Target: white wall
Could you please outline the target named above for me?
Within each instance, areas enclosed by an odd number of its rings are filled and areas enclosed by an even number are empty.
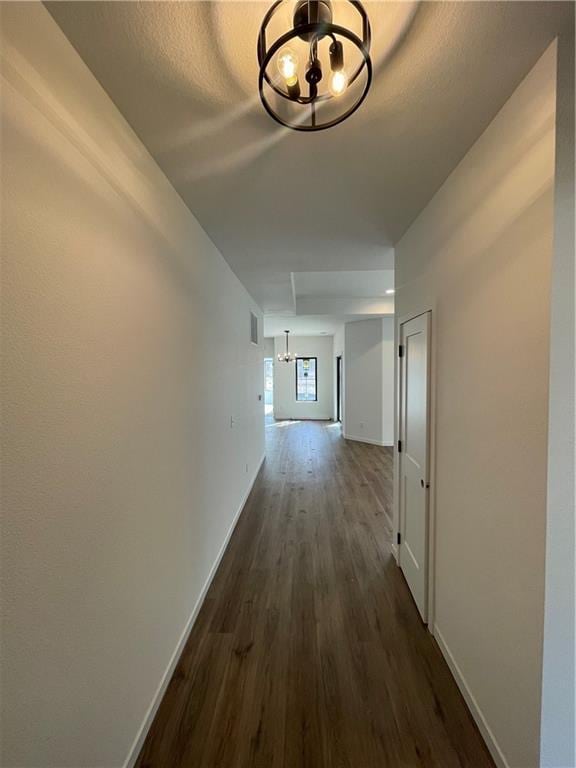
[[[274,340],[273,338],[263,338],[263,357],[268,358],[274,358],[275,355]]]
[[[563,768],[576,765],[575,715],[575,540],[574,517],[575,503],[574,482],[575,460],[575,325],[574,293],[575,283],[574,257],[575,249],[574,138],[575,134],[574,113],[574,25],[573,21],[558,42],[554,256],[552,269],[550,385],[549,400],[547,529],[545,613],[541,745],[541,767],[546,768]]]
[[[382,441],[384,445],[394,445],[394,416],[395,394],[395,326],[394,317],[384,317],[382,321],[382,390],[381,394],[382,400]]]
[[[2,540],[3,646],[2,669],[2,765],[28,767],[112,768],[123,765],[263,455],[262,350],[249,342],[249,310],[259,312],[223,259],[41,4],[2,4],[2,87],[3,415]]]
[[[464,691],[499,765],[523,768],[538,766],[543,623],[550,278],[553,225],[555,70],[554,51],[549,49],[396,246],[396,310],[398,318],[432,308],[436,407],[436,472],[432,490],[436,506],[436,545],[435,634]]]
[[[328,420],[333,418],[334,403],[333,398],[333,383],[334,379],[333,362],[333,338],[329,336],[300,336],[290,337],[290,351],[296,353],[302,357],[310,356],[317,357],[317,388],[318,400],[314,402],[296,402],[295,363],[288,363],[278,362],[276,358],[277,354],[285,351],[285,336],[275,337],[274,388],[274,418],[279,419],[313,419]]]
[[[353,439],[383,445],[393,445],[394,433],[393,427],[394,407],[394,319],[390,317],[351,322],[345,325],[344,358],[345,383],[344,434],[347,439]]]
[[[333,337],[333,412],[332,419],[337,422],[337,383],[336,379],[337,375],[337,357],[342,356],[341,386],[342,390],[341,398],[342,408],[341,419],[343,424],[344,400],[344,390],[345,384],[344,379],[345,375],[344,364],[345,334],[345,324],[342,324],[335,333]]]
[[[338,356],[343,355],[344,351],[345,343],[345,326],[343,323],[342,326],[338,329],[334,335],[333,340],[333,349],[334,357]]]

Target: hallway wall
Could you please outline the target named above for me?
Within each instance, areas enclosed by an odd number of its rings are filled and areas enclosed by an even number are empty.
[[[264,443],[262,348],[249,343],[250,311],[261,313],[41,3],[2,3],[2,135],[3,366],[2,589],[3,604],[2,711],[2,765],[41,768],[119,768],[126,761],[262,459]]]
[[[274,339],[272,338],[262,338],[263,350],[263,356],[266,358],[275,358]]]
[[[342,398],[341,405],[342,407],[341,420],[343,424],[344,412],[344,389],[345,385],[344,380],[345,376],[344,361],[345,333],[345,325],[343,322],[333,336],[333,412],[332,419],[337,422],[337,377],[336,370],[338,356],[342,356],[342,379],[341,383],[342,389]]]
[[[345,438],[382,445],[393,446],[394,437],[394,317],[387,317],[346,323],[344,345],[344,376],[345,380],[344,397],[344,414],[343,430]]]
[[[549,300],[553,226],[555,83],[555,52],[549,49],[396,246],[396,309],[398,318],[433,309],[433,355],[436,413],[436,471],[432,489],[436,506],[436,546],[435,633],[499,765],[520,768],[538,765],[542,658],[549,327]]]
[[[311,356],[317,357],[317,375],[318,381],[317,388],[318,400],[314,402],[296,402],[295,363],[285,363],[276,361],[277,355],[285,350],[285,336],[275,337],[274,372],[274,418],[279,419],[312,419],[327,420],[332,418],[334,405],[333,396],[334,377],[333,364],[333,338],[329,336],[290,336],[290,351],[296,352],[300,357]]]
[[[540,766],[544,768],[561,768],[576,764],[576,717],[575,556],[575,289],[575,100],[574,5],[571,6],[572,23],[568,24],[558,40],[556,127],[556,154],[554,244],[551,297],[551,333],[548,448],[548,479],[543,680]]]

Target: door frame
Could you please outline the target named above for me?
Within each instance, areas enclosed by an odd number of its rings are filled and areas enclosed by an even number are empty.
[[[397,544],[397,534],[402,530],[403,522],[400,518],[400,493],[401,489],[400,476],[400,460],[398,450],[401,398],[401,370],[399,352],[402,325],[429,312],[428,363],[428,473],[429,477],[428,514],[428,558],[427,627],[430,633],[434,636],[435,620],[435,584],[436,562],[436,398],[436,312],[434,306],[427,305],[423,308],[396,318],[395,329],[395,406],[394,427],[395,433],[394,456],[394,537],[392,548],[397,564],[399,565],[399,552]]]
[[[342,355],[337,355],[336,358],[336,418],[337,422],[342,423],[342,393],[342,378],[343,366]]]

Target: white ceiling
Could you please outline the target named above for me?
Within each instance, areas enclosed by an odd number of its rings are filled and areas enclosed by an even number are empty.
[[[385,292],[394,287],[394,273],[392,269],[378,270],[319,272],[300,272],[292,274],[292,283],[294,311],[289,313],[283,311],[266,314],[264,320],[264,336],[274,336],[286,330],[299,335],[317,335],[324,333],[332,335],[346,322],[390,315],[394,313],[394,298]]]
[[[265,316],[264,323],[264,337],[282,336],[285,330],[289,330],[294,336],[309,336],[328,335],[333,336],[345,323],[354,321],[380,317],[380,315],[332,315],[310,316],[283,317]]]
[[[393,267],[393,245],[475,141],[568,18],[569,2],[366,2],[373,31],[374,83],[365,103],[349,120],[334,128],[314,134],[303,134],[279,128],[263,110],[257,96],[256,40],[261,19],[271,2],[98,2],[74,1],[46,3],[48,8],[250,292],[266,312],[289,313],[297,311],[292,273],[377,270]],[[319,292],[322,276],[310,278]]]
[[[394,288],[394,273],[393,269],[386,270],[325,272],[300,272],[294,273],[294,280],[295,292],[298,297],[308,296],[353,297],[364,298],[385,296],[387,290]]]

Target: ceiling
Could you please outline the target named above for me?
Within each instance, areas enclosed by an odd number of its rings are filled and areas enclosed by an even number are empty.
[[[280,128],[262,109],[257,96],[256,40],[260,23],[270,2],[98,2],[82,1],[48,2],[46,6],[265,313],[297,313],[293,273],[380,270],[393,268],[393,246],[481,133],[568,18],[568,2],[366,2],[373,31],[374,82],[365,103],[347,122],[317,134],[303,134]],[[315,292],[321,291],[322,277],[315,277]]]
[[[366,298],[386,296],[386,291],[394,288],[394,272],[392,268],[388,270],[368,271],[343,271],[329,273],[328,278],[326,272],[302,272],[294,273],[294,289],[297,297],[349,297]]]
[[[354,321],[380,317],[380,315],[338,315],[308,316],[304,315],[286,318],[271,316],[265,316],[264,323],[264,337],[270,337],[283,336],[285,329],[295,336],[311,336],[326,335],[333,336],[345,323]]]
[[[351,321],[392,315],[394,311],[394,296],[386,293],[394,287],[394,271],[391,269],[381,270],[340,271],[326,272],[296,272],[291,275],[294,311],[286,313],[282,311],[266,313],[264,320],[264,337],[275,336],[288,330],[297,335],[318,335],[324,333],[332,335],[345,323]]]

